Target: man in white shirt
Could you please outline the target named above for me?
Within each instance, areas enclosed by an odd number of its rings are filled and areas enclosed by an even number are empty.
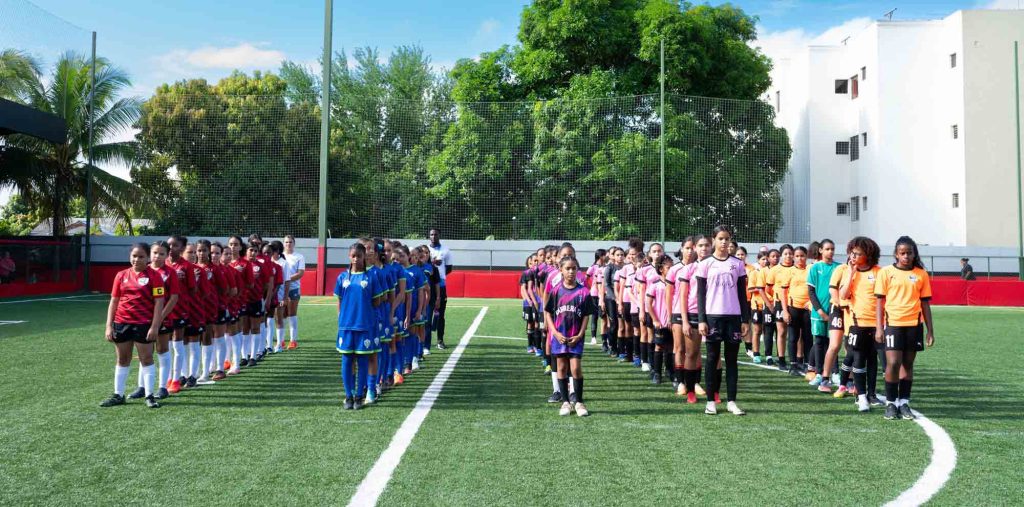
[[[305,271],[305,260],[303,255],[295,250],[295,237],[287,234],[284,241],[284,247],[285,273],[290,274],[285,276],[285,292],[286,310],[285,319],[288,325],[290,337],[290,342],[286,348],[290,349],[297,348],[298,337],[297,310],[300,298],[300,281]]]
[[[434,321],[432,327],[437,333],[437,349],[445,349],[444,339],[445,323],[445,314],[447,301],[446,278],[453,268],[452,254],[448,248],[440,243],[440,236],[439,229],[434,228],[429,231],[429,248],[432,263],[435,267],[435,272],[439,278],[439,291]]]

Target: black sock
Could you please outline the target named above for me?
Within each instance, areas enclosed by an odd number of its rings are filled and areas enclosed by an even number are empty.
[[[736,401],[738,386],[738,345],[730,344],[726,343],[725,348],[726,382],[727,390],[727,401]],[[717,374],[720,376],[723,370],[719,369]]]
[[[697,370],[685,369],[683,371],[683,377],[687,392],[693,392],[698,379]]]
[[[569,401],[569,393],[568,384],[569,380],[566,376],[566,378],[560,378],[557,380],[559,392],[561,394],[563,401]]]
[[[887,403],[895,403],[898,397],[899,387],[899,383],[886,381],[885,384],[885,388]]]
[[[653,355],[652,372],[656,375],[661,376],[661,368],[663,361],[664,352],[655,348]]]
[[[705,362],[706,369],[705,376],[705,389],[707,402],[714,401],[714,395],[718,390],[718,383],[720,380],[720,370],[717,370],[717,365],[721,352],[721,342],[707,342],[707,354]]]
[[[574,377],[576,402],[580,403],[584,402],[583,391],[584,393],[583,384],[583,377]]]
[[[685,370],[680,366],[675,366],[672,371],[673,371],[673,381],[677,383],[683,383],[686,370]]]
[[[638,334],[634,334],[631,338],[634,355],[633,354],[634,359],[641,358],[641,345],[640,338]]]
[[[546,359],[548,365],[554,370],[555,370],[557,365],[556,364],[553,359],[552,355],[548,354],[545,354],[545,361]]]
[[[898,383],[898,398],[909,401],[912,384],[912,379],[900,379]]]
[[[633,350],[632,341],[631,337],[623,337],[620,341],[622,348],[627,360],[631,362],[633,358]]]
[[[752,343],[748,342],[745,342],[744,344],[746,352],[747,351],[751,351],[752,349]]]

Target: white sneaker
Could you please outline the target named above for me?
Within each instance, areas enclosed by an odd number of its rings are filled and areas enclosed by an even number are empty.
[[[596,337],[592,337],[591,341],[590,342],[591,345],[597,345],[597,341]]]
[[[417,370],[420,368],[418,358],[413,357],[411,369],[413,370]]]
[[[870,404],[867,399],[867,395],[859,395],[857,400],[855,404],[859,412],[870,412]]]
[[[230,375],[236,375],[240,373],[240,368],[236,365],[234,366],[228,370],[227,374]]]
[[[572,406],[569,402],[565,401],[561,406],[559,413],[560,416],[567,416],[571,414],[572,412]]]
[[[686,387],[684,383],[680,383],[675,393],[679,396],[686,396]]]
[[[273,350],[273,353],[278,353],[282,351],[282,347],[279,345],[277,346],[275,346]]]
[[[651,371],[651,368],[649,363],[644,362],[643,364],[642,362],[641,371],[643,372],[647,372]]]
[[[705,396],[706,392],[698,382],[695,386],[694,390],[695,394],[699,397]]]
[[[727,410],[731,413],[737,416],[741,416],[745,415],[745,412],[737,406],[736,402],[730,401],[727,404]]]
[[[199,384],[205,383],[209,382],[209,378],[207,374],[208,373],[204,373],[196,379],[196,383]]]
[[[833,373],[831,376],[831,383],[834,385],[839,385],[840,383],[840,377],[839,373]]]
[[[704,413],[708,415],[717,415],[717,410],[716,403],[713,401],[709,401],[706,405]]]
[[[585,417],[589,415],[589,412],[583,403],[579,402],[575,404],[574,409],[576,413],[579,417]]]
[[[752,350],[747,350],[746,353],[747,356],[753,359],[754,355]]]
[[[426,356],[432,355],[429,349],[430,348],[425,347],[423,351],[423,355]]]

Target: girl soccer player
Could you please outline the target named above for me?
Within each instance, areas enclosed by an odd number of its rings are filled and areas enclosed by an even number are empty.
[[[679,277],[686,266],[693,261],[694,241],[693,237],[687,237],[681,242],[681,246],[677,254],[679,261],[671,266],[666,277],[667,283],[673,286],[673,294],[670,303],[670,311],[671,331],[673,335],[673,388],[679,396],[687,394],[684,379],[685,371],[684,367],[686,346],[682,329],[684,310],[684,300],[686,296],[680,289]]]
[[[833,274],[832,285],[836,288],[839,301],[848,308],[842,323],[832,322],[846,326],[847,332],[847,357],[843,363],[840,385],[834,396],[841,399],[848,390],[846,385],[852,370],[858,395],[857,404],[858,410],[867,412],[877,399],[875,393],[877,379],[878,359],[875,349],[875,334],[879,318],[875,286],[881,268],[879,267],[880,249],[874,241],[865,237],[855,237],[847,244],[848,263],[836,269]]]
[[[751,295],[752,312],[751,317],[751,328],[753,360],[754,364],[761,364],[763,361],[760,350],[765,312],[770,299],[765,290],[765,276],[768,257],[767,251],[757,255],[757,263],[753,270],[748,271],[748,291]],[[770,339],[766,339],[767,358],[770,357]]]
[[[524,270],[521,274],[519,282],[522,301],[523,313],[523,319],[526,324],[526,332],[528,344],[527,349],[527,354],[535,354],[536,350],[536,345],[534,341],[534,330],[536,326],[536,318],[533,310],[537,305],[533,298],[533,294],[529,287],[529,282],[536,258],[532,253],[526,260]]]
[[[621,317],[619,313],[619,306],[616,300],[617,290],[616,280],[618,271],[622,268],[625,255],[623,250],[618,247],[612,247],[609,251],[609,262],[604,271],[602,285],[603,291],[603,297],[600,302],[603,311],[608,317],[607,341],[608,347],[608,354],[612,357],[618,357],[625,352],[620,349],[619,330]]]
[[[272,352],[276,353],[283,351],[285,333],[284,329],[287,311],[287,300],[288,296],[287,283],[292,274],[288,272],[289,268],[287,261],[283,255],[284,247],[280,241],[275,240],[269,243],[271,260],[277,267],[275,275],[275,291],[273,316],[271,320],[273,325],[268,327],[268,332],[271,336]]]
[[[781,283],[781,300],[783,320],[788,326],[788,354],[794,359],[790,366],[789,371],[790,375],[799,376],[806,368],[804,347],[810,340],[809,290],[807,283],[807,249],[799,245],[794,252],[794,266],[790,269],[789,274]]]
[[[632,279],[635,274],[634,258],[637,251],[633,248],[628,248],[623,265],[617,272],[615,282],[616,298],[620,320],[619,339],[619,362],[635,363],[632,337],[634,332],[630,315],[632,307],[631,291]]]
[[[230,338],[228,334],[228,327],[232,319],[231,312],[231,302],[236,290],[232,270],[223,262],[225,249],[221,243],[215,241],[210,244],[210,253],[211,261],[221,288],[220,295],[220,302],[214,335],[214,371],[213,380],[221,380],[226,378],[226,371],[229,367],[222,366],[227,361]]]
[[[162,319],[165,291],[161,275],[155,270],[148,266],[150,246],[144,243],[135,243],[130,252],[130,268],[121,271],[115,276],[111,292],[111,298],[107,313],[105,336],[106,340],[115,344],[116,356],[114,394],[102,403],[101,408],[125,404],[125,385],[129,374],[133,347],[138,353],[144,384],[145,399],[148,407],[156,408],[160,407],[153,394],[155,375],[153,361],[153,342],[157,340]]]
[[[700,334],[707,340],[706,378],[708,393],[705,414],[713,415],[717,414],[715,399],[711,393],[717,393],[719,389],[717,376],[710,371],[716,367],[721,356],[721,348],[724,341],[727,391],[727,410],[737,416],[746,415],[736,404],[738,380],[738,351],[742,337],[748,330],[750,307],[746,300],[746,271],[741,261],[728,255],[728,247],[732,237],[731,228],[720,224],[713,232],[714,252],[711,256],[698,264],[695,274],[698,288],[698,313]]]
[[[150,245],[150,267],[159,274],[164,287],[164,298],[165,302],[160,316],[161,320],[161,325],[158,331],[156,346],[157,361],[159,369],[157,380],[157,388],[154,394],[156,399],[165,399],[169,394],[166,386],[171,378],[171,354],[169,348],[169,343],[177,324],[182,321],[179,313],[180,309],[177,305],[179,289],[179,284],[176,272],[168,266],[165,262],[169,254],[169,245],[164,241],[157,241]],[[133,399],[138,399],[146,396],[145,387],[145,376],[141,368],[138,377],[138,389],[127,397]]]
[[[909,405],[913,376],[913,368],[917,353],[924,350],[925,344],[929,347],[934,345],[933,323],[930,305],[931,292],[930,278],[921,261],[916,243],[909,236],[902,236],[897,240],[894,252],[895,263],[881,269],[875,282],[877,321],[875,340],[881,342],[884,337],[887,363],[885,374],[886,404],[885,418],[889,420],[899,417],[909,420],[916,418]],[[922,321],[927,330],[922,329]]]
[[[583,340],[588,319],[594,314],[593,301],[589,295],[589,290],[577,280],[578,263],[572,256],[565,256],[560,262],[560,282],[546,298],[545,315],[547,326],[551,331],[550,347],[551,353],[557,360],[557,380],[558,390],[563,400],[559,414],[564,417],[575,411],[578,416],[584,417],[590,414],[584,404],[583,377],[581,363],[583,351]],[[571,371],[575,391],[570,394],[568,376]]]
[[[228,288],[222,272],[214,262],[213,245],[209,240],[203,239],[196,242],[196,248],[198,265],[203,271],[202,276],[208,285],[209,290],[206,301],[207,309],[207,326],[201,340],[201,344],[203,361],[197,383],[202,383],[211,379],[215,381],[226,377],[218,362],[219,348],[223,343],[224,326],[226,322],[224,314],[224,300],[227,296]]]
[[[638,271],[634,285],[636,300],[641,301],[639,316],[641,321],[641,346],[646,358],[641,367],[641,371],[651,371],[652,367],[654,351],[654,339],[655,329],[651,321],[646,293],[647,286],[660,278],[653,265],[664,255],[664,247],[659,243],[653,243],[645,258],[645,263]]]
[[[605,266],[607,251],[599,248],[595,251],[594,262],[586,271],[586,279],[592,300],[591,306],[596,309],[598,305],[599,292],[600,286],[599,282],[601,273]],[[597,345],[597,328],[599,324],[600,317],[596,312],[592,319],[590,319],[591,335],[591,345]]]
[[[793,262],[794,249],[791,245],[785,244],[780,248],[779,255],[775,258],[779,261],[771,267],[766,275],[765,285],[770,291],[773,298],[772,320],[775,324],[772,334],[775,334],[778,359],[778,370],[785,371],[789,368],[786,360],[787,334],[788,322],[783,320],[781,299],[783,295],[782,286],[788,283]],[[770,264],[772,259],[772,252],[768,252]],[[766,342],[768,332],[766,329]],[[795,356],[790,358],[796,360]]]
[[[753,294],[751,292],[751,273],[755,270],[756,266],[746,263],[747,255],[747,251],[745,247],[739,246],[734,240],[732,243],[737,245],[734,250],[733,256],[744,263],[744,267],[747,273],[748,287],[746,295],[747,302],[750,304],[752,299]],[[752,359],[755,354],[751,336],[748,334],[744,336],[744,344],[746,351],[746,355]]]
[[[697,397],[707,393],[698,383],[702,373],[701,356],[702,336],[699,332],[698,289],[696,274],[700,262],[704,261],[709,256],[710,248],[710,239],[703,235],[694,237],[695,248],[686,266],[680,270],[676,288],[680,293],[681,325],[685,343],[684,358],[684,385],[687,397],[687,402],[693,404],[697,402]],[[712,391],[712,396],[718,396],[718,392]]]
[[[189,354],[186,371],[182,373],[183,378],[179,379],[183,387],[193,388],[197,385],[203,363],[201,350],[204,344],[207,330],[212,313],[210,306],[209,296],[212,291],[211,284],[205,276],[204,269],[199,265],[199,261],[196,243],[190,243],[185,247],[184,256],[190,264],[190,275],[195,281],[198,290],[192,300],[192,305],[190,323],[185,332],[186,344]],[[188,373],[187,377],[183,376]]]
[[[170,394],[175,394],[181,391],[186,357],[186,329],[191,326],[191,320],[199,317],[191,315],[194,311],[192,301],[197,293],[195,278],[191,276],[191,264],[181,256],[187,244],[187,239],[182,236],[170,236],[167,241],[169,248],[169,257],[166,263],[176,274],[179,284],[179,298],[177,304],[180,308],[179,314],[181,318],[175,325],[170,344],[174,356],[171,365],[171,374],[166,387]]]
[[[295,238],[291,235],[286,235],[284,243],[284,256],[288,267],[287,272],[292,273],[286,281],[288,294],[286,308],[286,318],[289,329],[289,340],[288,349],[292,350],[298,347],[298,333],[297,312],[299,301],[301,297],[300,283],[305,271],[305,260],[303,255],[295,250]]]
[[[673,286],[668,277],[673,265],[671,258],[666,255],[658,258],[652,266],[659,277],[648,283],[646,293],[648,313],[647,317],[651,320],[654,331],[653,341],[654,346],[652,370],[652,383],[660,384],[662,380],[662,365],[666,373],[671,376],[674,372],[673,339],[671,325],[671,302],[673,298]]]
[[[383,289],[377,285],[379,280],[366,274],[366,248],[358,241],[349,248],[350,269],[339,274],[333,293],[339,299],[338,328],[336,348],[342,355],[341,373],[345,392],[344,409],[360,409],[363,405],[367,388],[369,365],[369,357],[375,346],[374,328],[374,296]],[[358,381],[355,377],[354,366],[358,362]]]
[[[824,384],[827,388],[831,385],[829,377],[833,364],[826,362],[827,350],[831,344],[828,335],[828,328],[833,305],[829,286],[832,275],[838,264],[834,262],[835,243],[830,239],[823,239],[819,245],[820,260],[809,268],[807,282],[809,289],[809,296],[812,307],[811,314],[811,334],[814,342],[812,352],[812,365],[816,374],[810,382],[810,386],[819,387]]]

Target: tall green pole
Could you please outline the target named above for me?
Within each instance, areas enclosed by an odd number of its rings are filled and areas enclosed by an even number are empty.
[[[332,57],[333,0],[325,0],[322,66],[321,99],[320,151],[319,156],[319,191],[317,269],[317,294],[323,295],[326,287],[326,252],[327,230],[327,198],[328,176],[329,132]]]
[[[665,114],[665,72],[664,49],[664,38],[662,37],[660,44],[660,109],[661,123],[660,146],[660,240],[663,244],[666,239],[666,203],[665,180],[665,141],[667,126]]]
[[[85,264],[83,276],[84,289],[88,291],[90,287],[91,253],[91,234],[92,202],[92,176],[94,136],[93,126],[95,117],[94,105],[96,66],[96,48],[97,34],[93,30],[91,38],[91,61],[90,78],[89,111],[87,161],[88,165],[86,169],[86,203],[85,212],[86,216],[85,245]]]
[[[1024,280],[1024,211],[1022,211],[1022,185],[1021,180],[1022,176],[1021,131],[1020,104],[1019,54],[1019,41],[1015,41],[1014,44],[1015,110],[1016,146],[1017,178],[1017,192],[1018,202],[1017,206],[1018,222],[1018,251],[1019,269],[1018,271],[1019,279]]]

